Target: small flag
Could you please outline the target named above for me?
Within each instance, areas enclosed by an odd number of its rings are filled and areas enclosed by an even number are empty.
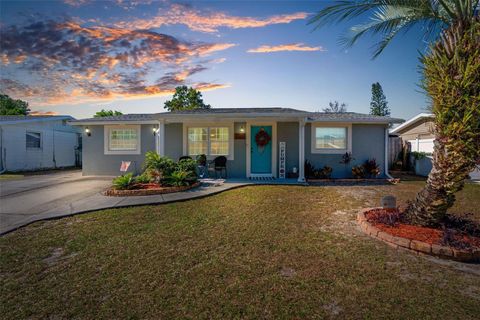
[[[131,163],[131,161],[122,161],[120,169],[121,172],[126,172],[128,169]]]

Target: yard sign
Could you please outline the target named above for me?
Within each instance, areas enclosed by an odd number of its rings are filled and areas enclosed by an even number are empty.
[[[120,169],[121,172],[126,172],[128,169],[131,163],[131,161],[122,161]]]
[[[286,175],[286,142],[279,142],[279,179],[285,179]]]

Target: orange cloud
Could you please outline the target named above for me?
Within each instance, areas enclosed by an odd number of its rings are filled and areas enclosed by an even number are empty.
[[[298,43],[294,44],[289,44],[273,46],[264,45],[254,49],[250,49],[246,52],[253,53],[268,53],[272,52],[291,51],[308,51],[306,52],[313,51],[326,51],[325,49],[320,46],[316,47],[306,46],[302,43]]]
[[[47,111],[39,110],[37,111],[32,111],[28,114],[31,116],[52,116],[57,115],[60,113],[53,111]]]
[[[126,22],[119,22],[114,26],[131,29],[147,29],[158,28],[164,25],[181,24],[185,25],[194,31],[209,33],[217,32],[219,27],[223,27],[235,29],[242,28],[257,28],[277,24],[286,24],[296,20],[305,19],[309,14],[304,12],[299,12],[291,14],[277,15],[263,19],[259,18],[235,16],[228,15],[224,13],[219,13],[202,14],[184,5],[175,4],[171,6],[167,12],[161,12],[158,16],[146,19],[138,19]]]

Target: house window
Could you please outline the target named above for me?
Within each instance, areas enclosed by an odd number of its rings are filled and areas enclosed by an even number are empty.
[[[315,145],[316,149],[346,149],[347,145],[347,127],[316,127],[315,130]]]
[[[188,155],[195,156],[193,155],[205,154],[208,156],[215,156],[224,155],[226,156],[230,154],[230,127],[189,127],[187,132],[188,136],[187,147]]]
[[[188,154],[191,155],[208,154],[208,128],[188,128]]]
[[[138,142],[137,137],[137,130],[133,129],[111,129],[110,132],[109,146],[109,150],[116,151],[127,151],[136,150],[138,146],[137,143]]]
[[[339,153],[351,152],[351,132],[352,128],[350,124],[341,125],[337,124],[312,124],[312,153],[338,154]]]
[[[105,126],[105,154],[140,154],[140,126],[136,125],[130,125],[126,126]]]
[[[27,130],[26,135],[26,148],[31,149],[40,149],[41,147],[41,133],[35,132],[28,132]]]

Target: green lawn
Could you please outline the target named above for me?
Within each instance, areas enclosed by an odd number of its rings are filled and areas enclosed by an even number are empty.
[[[53,221],[39,222],[0,238],[0,317],[7,319],[30,318],[128,318],[135,319],[212,318],[216,319],[249,318],[289,319],[316,318],[366,319],[370,318],[437,319],[478,319],[480,312],[480,266],[441,261],[395,250],[360,233],[356,228],[355,215],[359,208],[377,205],[382,194],[395,194],[402,201],[414,195],[424,182],[412,181],[393,186],[315,187],[285,186],[253,186],[230,191],[204,199],[166,205],[101,211]],[[467,185],[453,212],[470,211],[480,218],[480,185]]]

